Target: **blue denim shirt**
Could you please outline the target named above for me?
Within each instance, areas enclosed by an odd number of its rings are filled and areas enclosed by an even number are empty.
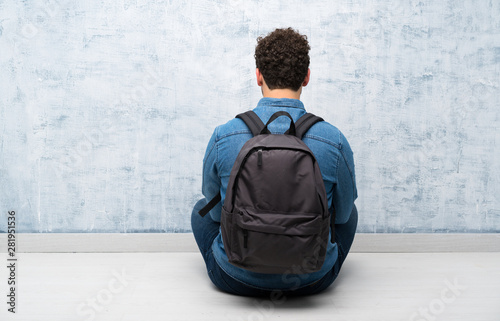
[[[353,154],[345,137],[337,128],[326,122],[320,122],[313,126],[303,138],[304,143],[309,147],[314,154],[318,162],[327,192],[330,214],[333,210],[332,199],[336,210],[335,224],[343,224],[348,220],[357,196],[354,168]],[[222,205],[224,201],[228,182],[232,167],[243,144],[253,136],[242,120],[236,118],[216,128],[208,144],[203,163],[203,173],[202,192],[208,202],[220,191],[223,200],[209,212],[213,220],[220,222]],[[336,243],[329,242],[326,259],[321,270],[310,274],[298,275],[292,273],[288,274],[264,274],[252,272],[235,266],[228,262],[221,236],[220,231],[212,246],[214,257],[221,268],[229,275],[243,283],[262,289],[286,289],[302,287],[315,282],[331,270],[337,259],[338,254]],[[254,110],[264,123],[277,111],[287,111],[295,121],[306,113],[303,103],[299,100],[288,99],[262,98]],[[290,121],[287,117],[280,117],[268,126],[272,133],[283,133],[288,129]]]

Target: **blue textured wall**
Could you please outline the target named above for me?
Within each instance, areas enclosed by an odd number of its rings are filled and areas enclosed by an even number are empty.
[[[308,110],[323,116],[342,130],[351,142],[356,160],[361,232],[500,232],[500,1],[491,1],[301,1],[104,1],[10,1],[0,1],[0,231],[5,231],[7,210],[18,211],[18,232],[105,232],[190,231],[190,210],[201,194],[201,163],[206,145],[215,126],[256,105],[261,93],[255,83],[253,52],[256,38],[277,27],[292,26],[309,37],[312,48],[312,80],[302,96]]]

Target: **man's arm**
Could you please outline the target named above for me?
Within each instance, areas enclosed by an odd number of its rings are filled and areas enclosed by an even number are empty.
[[[205,197],[207,204],[215,196],[220,192],[221,181],[218,175],[217,164],[217,134],[218,128],[216,128],[208,144],[205,155],[203,160],[202,193]],[[221,210],[222,204],[219,202],[209,213],[211,217],[214,221],[220,222]]]
[[[335,224],[345,224],[349,218],[353,208],[354,202],[357,197],[357,191],[356,187],[353,154],[347,139],[341,134],[341,143],[340,154],[337,166],[337,182],[333,188],[333,201],[336,212]]]

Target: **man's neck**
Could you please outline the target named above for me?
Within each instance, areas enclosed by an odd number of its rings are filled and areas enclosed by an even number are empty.
[[[301,87],[298,91],[294,91],[290,89],[275,89],[271,90],[263,87],[262,90],[263,97],[270,98],[284,98],[295,99],[300,100],[301,92],[302,92]]]

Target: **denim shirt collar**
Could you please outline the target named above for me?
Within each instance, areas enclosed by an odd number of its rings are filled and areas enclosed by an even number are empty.
[[[296,108],[305,110],[305,108],[301,100],[296,99],[284,98],[273,98],[263,97],[265,98],[261,98],[256,108],[261,107],[281,107]]]

